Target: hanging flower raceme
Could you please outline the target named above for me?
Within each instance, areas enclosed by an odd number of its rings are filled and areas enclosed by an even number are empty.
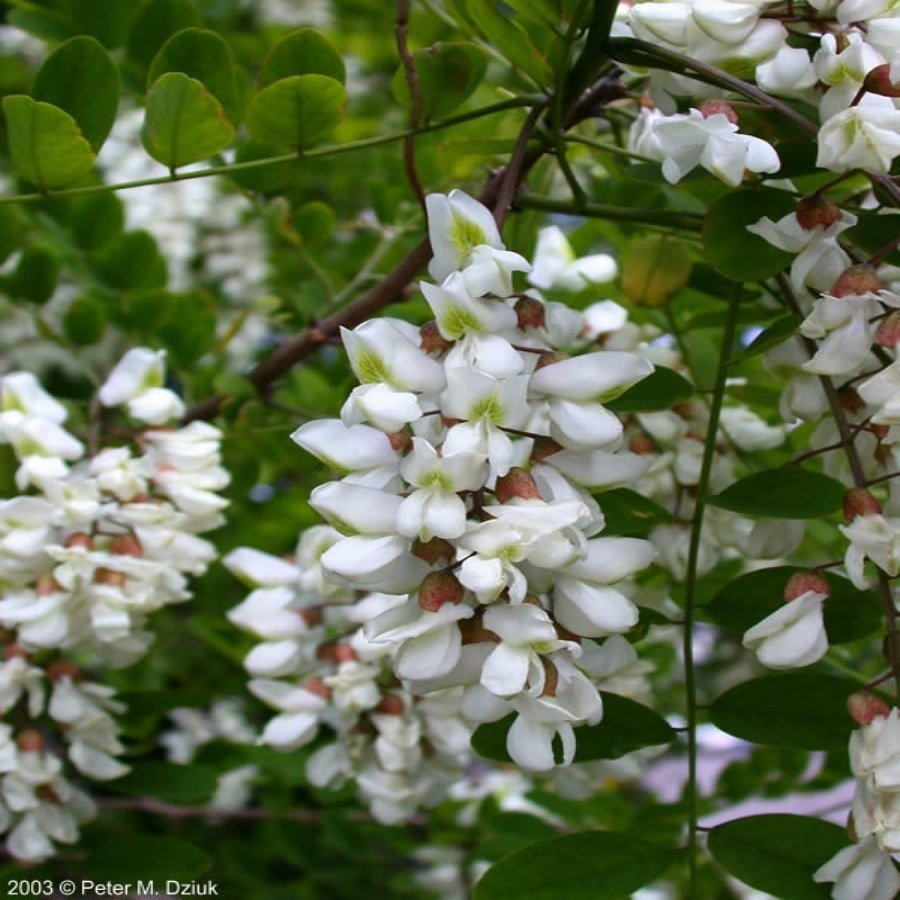
[[[149,616],[164,606],[190,599],[188,576],[201,574],[216,556],[213,546],[198,535],[221,524],[225,501],[216,493],[229,482],[219,458],[220,431],[201,422],[179,428],[171,422],[183,412],[183,402],[165,384],[163,353],[140,348],[127,352],[97,393],[102,409],[95,414],[90,449],[66,429],[67,410],[25,372],[0,377],[0,439],[10,445],[17,459],[16,484],[23,493],[0,502],[0,570],[4,586],[0,600],[5,661],[0,664],[0,709],[18,723],[3,726],[0,772],[0,830],[7,832],[6,847],[13,856],[35,862],[55,853],[54,844],[77,841],[79,823],[94,816],[94,805],[72,779],[111,780],[127,772],[115,717],[125,709],[108,686],[88,680],[82,665],[128,666],[144,653],[154,638],[147,626]],[[103,446],[103,407],[124,406],[132,435],[129,442]],[[68,659],[78,653],[79,667]]]

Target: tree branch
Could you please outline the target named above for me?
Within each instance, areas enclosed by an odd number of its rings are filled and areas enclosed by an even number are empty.
[[[413,132],[418,128],[421,120],[422,104],[421,86],[414,58],[408,49],[408,37],[411,0],[398,0],[395,30],[395,39],[399,57],[403,66],[410,95],[409,128]],[[404,160],[407,178],[420,206],[425,209],[425,194],[417,171],[415,159],[415,133],[410,133],[404,139]]]

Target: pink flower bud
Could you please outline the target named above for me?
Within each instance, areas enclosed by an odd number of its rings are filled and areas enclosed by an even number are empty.
[[[412,435],[406,431],[402,430],[387,435],[392,447],[396,452],[405,454],[412,445]]]
[[[454,342],[446,340],[440,333],[439,329],[433,320],[422,325],[419,330],[420,336],[420,348],[431,356],[441,356],[452,348]]]
[[[630,438],[628,447],[631,452],[641,455],[645,455],[657,452],[658,448],[654,440],[646,434],[639,434]]]
[[[884,701],[872,694],[861,691],[851,694],[847,701],[847,708],[851,717],[858,725],[863,726],[870,724],[876,718],[886,716],[890,714],[890,708]]]
[[[839,298],[850,295],[862,295],[868,293],[875,293],[883,289],[883,286],[872,270],[863,266],[854,266],[845,270],[834,283],[828,293],[832,296]]]
[[[312,677],[306,680],[302,684],[302,688],[306,691],[327,700],[330,695],[330,689],[321,678]]]
[[[871,493],[865,489],[855,488],[848,491],[845,495],[843,505],[844,516],[848,522],[852,522],[858,515],[877,515],[882,513],[881,505]]]
[[[818,572],[810,570],[794,573],[789,579],[785,587],[783,596],[786,602],[791,602],[809,591],[830,596],[830,587],[826,579]]]
[[[402,699],[396,695],[385,695],[376,708],[376,712],[387,715],[394,715],[398,716],[403,714],[405,710],[405,705]]]
[[[863,85],[864,90],[868,92],[894,98],[900,97],[900,85],[895,84],[891,79],[890,74],[891,65],[886,63],[878,66],[869,71],[865,78]]]
[[[538,438],[534,443],[531,455],[532,462],[540,462],[564,449],[559,443],[549,438]]]
[[[61,586],[56,580],[52,573],[46,572],[39,576],[35,584],[35,591],[38,596],[47,596],[62,590]]]
[[[20,732],[16,735],[16,744],[19,749],[24,752],[41,752],[44,748],[44,739],[42,734],[38,731],[34,729],[27,729]]]
[[[706,118],[719,114],[725,115],[729,122],[736,125],[738,124],[738,115],[732,106],[726,101],[718,99],[709,99],[702,102],[698,108],[702,116]]]
[[[876,333],[876,341],[879,345],[893,350],[900,341],[900,311],[895,311],[882,321],[879,326]]]
[[[343,643],[338,643],[335,648],[334,653],[334,658],[337,663],[341,663],[354,661],[358,659],[358,655],[354,649],[349,644]]]
[[[138,558],[143,556],[143,549],[137,538],[131,535],[125,535],[114,538],[110,544],[110,552],[115,554],[129,556]]]
[[[540,499],[540,495],[533,476],[524,469],[514,467],[505,475],[497,479],[494,494],[499,503],[505,503],[514,498],[527,499]]]
[[[465,592],[463,586],[453,574],[448,572],[434,572],[426,576],[419,587],[418,596],[419,605],[426,611],[437,612],[447,603],[457,604],[461,602]]]
[[[820,225],[827,227],[840,220],[842,216],[840,208],[826,197],[820,194],[813,194],[802,199],[798,205],[796,212],[796,217],[799,225],[805,230],[811,231]]]
[[[66,660],[58,660],[48,665],[46,669],[47,675],[52,682],[66,677],[75,682],[79,682],[83,680],[83,674],[80,669],[71,662]]]
[[[416,539],[411,546],[411,553],[431,566],[438,565],[448,565],[454,561],[456,554],[455,547],[447,540],[440,538],[433,538],[426,542]]]
[[[92,536],[84,532],[76,532],[66,537],[65,546],[68,548],[82,548],[88,550],[92,550],[94,544]]]
[[[5,647],[4,654],[4,658],[7,659],[20,658],[27,659],[28,655],[24,648],[19,643],[12,643]]]
[[[565,360],[570,358],[569,354],[562,351],[544,352],[539,356],[535,367],[535,372],[545,367]]]

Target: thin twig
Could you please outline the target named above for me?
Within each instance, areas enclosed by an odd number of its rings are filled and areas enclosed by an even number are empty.
[[[395,28],[395,37],[398,54],[402,63],[410,96],[409,128],[413,132],[419,127],[422,113],[422,97],[421,86],[415,60],[408,47],[409,20],[411,0],[398,0]],[[403,147],[406,176],[412,190],[420,206],[425,210],[425,194],[415,163],[415,134],[411,133],[404,138]]]

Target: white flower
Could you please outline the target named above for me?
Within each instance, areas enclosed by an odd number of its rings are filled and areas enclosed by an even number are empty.
[[[691,109],[688,115],[677,114],[657,120],[654,127],[664,157],[662,170],[667,182],[676,183],[697,166],[701,166],[731,186],[736,188],[743,180],[745,171],[772,173],[780,169],[780,160],[773,147],[761,139],[738,133],[738,126],[729,121],[725,114],[719,113],[706,117],[697,109]]]
[[[889,174],[893,159],[900,153],[900,113],[890,98],[866,93],[858,103],[828,119],[819,131],[817,166],[836,172],[842,172],[857,168],[872,174]]]
[[[845,567],[850,579],[857,588],[863,590],[868,587],[863,568],[865,559],[869,558],[875,565],[892,577],[900,573],[900,519],[887,518],[879,514],[858,515],[850,524],[838,526],[840,531],[850,542],[845,555]]]
[[[248,687],[254,695],[281,712],[268,722],[260,738],[260,742],[287,752],[309,743],[317,734],[321,715],[326,706],[326,699],[319,694],[305,689],[302,685],[292,686],[283,682],[265,679],[256,679],[249,682]]]
[[[886,715],[875,716],[870,723],[854,731],[850,736],[849,753],[851,766],[854,776],[860,779],[869,779],[872,786],[879,791],[893,791],[900,790],[900,711],[895,707]]]
[[[165,380],[165,350],[153,351],[146,348],[133,348],[126,353],[113,369],[98,392],[99,401],[106,406],[127,405],[129,414],[134,418],[154,424],[159,424],[182,415],[185,405],[174,393],[163,387]]]
[[[616,277],[618,268],[613,257],[607,254],[595,254],[578,258],[561,229],[557,226],[548,226],[540,230],[531,272],[528,277],[528,282],[540,289],[556,287],[571,291],[579,291],[592,284],[612,281]]]
[[[891,857],[880,848],[875,838],[869,835],[857,843],[844,848],[816,871],[813,876],[816,883],[835,882],[831,895],[834,900],[893,900],[900,889],[900,875]]]
[[[14,372],[0,378],[0,421],[3,421],[9,412],[21,413],[27,416],[43,419],[61,425],[67,418],[67,412],[64,406],[45,391],[35,376],[29,372]]]
[[[771,426],[746,407],[724,407],[721,412],[721,426],[730,439],[741,449],[749,453],[781,446],[785,439],[785,429],[783,425]]]
[[[398,458],[386,434],[379,430],[363,424],[344,425],[340,420],[325,419],[307,423],[297,429],[291,437],[298,445],[328,465],[346,471],[357,471],[386,466],[396,466]]]
[[[744,646],[756,652],[760,662],[769,668],[783,669],[808,666],[822,658],[829,646],[823,620],[823,603],[827,595],[810,590],[783,605],[745,633],[743,639]]]
[[[832,34],[823,35],[820,48],[812,59],[818,80],[829,87],[820,101],[820,113],[823,121],[844,110],[851,105],[862,86],[868,72],[885,61],[881,55],[864,40],[863,35],[856,31],[842,33],[843,48],[839,50],[836,36]]]
[[[870,321],[881,309],[874,295],[849,295],[838,298],[827,295],[816,300],[812,311],[801,324],[800,330],[803,335],[821,341],[814,356],[802,366],[804,370],[816,374],[833,375],[854,374],[865,361],[869,354],[877,324]]]
[[[756,82],[766,92],[782,96],[795,97],[804,95],[817,81],[816,71],[806,50],[785,45],[770,59],[756,67]]]

